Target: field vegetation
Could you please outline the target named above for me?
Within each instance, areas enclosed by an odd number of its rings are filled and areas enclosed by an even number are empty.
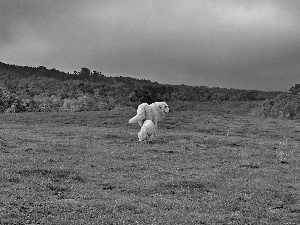
[[[158,136],[152,145],[138,142],[137,134],[139,130],[138,124],[128,124],[128,120],[135,115],[136,109],[119,109],[109,111],[57,112],[30,112],[10,114],[0,114],[0,224],[165,224],[256,224],[295,225],[300,223],[300,121],[259,117],[245,113],[251,111],[252,106],[248,104],[223,105],[203,103],[192,109],[173,110],[158,126]]]

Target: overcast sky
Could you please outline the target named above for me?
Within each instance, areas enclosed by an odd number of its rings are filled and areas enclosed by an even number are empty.
[[[33,66],[44,66],[50,69],[54,68],[67,72],[79,71],[83,67],[100,72],[107,76],[128,76],[140,79],[147,79],[161,83],[216,87],[264,90],[287,90],[296,83],[300,83],[300,0],[295,0],[0,0],[0,61],[9,64]]]

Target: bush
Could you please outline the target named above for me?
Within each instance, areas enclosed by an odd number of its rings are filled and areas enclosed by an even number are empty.
[[[55,111],[57,112],[62,104],[62,100],[58,97],[54,95],[50,96],[50,97],[43,95],[38,95],[33,98],[34,103],[35,107],[33,105],[31,106],[34,111],[39,112],[51,112]]]
[[[267,100],[262,103],[257,111],[257,114],[269,117],[282,118],[300,118],[300,92],[296,94],[292,93],[285,93],[278,96],[271,100]]]
[[[105,102],[93,97],[94,96],[88,96],[84,95],[75,99],[75,98],[64,99],[62,106],[58,109],[61,111],[77,112],[84,111],[91,111],[106,110],[110,109],[110,103]]]
[[[0,87],[0,112],[3,113],[1,112],[6,112],[7,109],[11,107],[14,102],[16,101],[16,96],[17,98],[16,94],[9,92],[5,87],[1,86]]]

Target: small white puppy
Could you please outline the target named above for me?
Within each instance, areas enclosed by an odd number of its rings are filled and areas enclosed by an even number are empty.
[[[156,135],[156,128],[152,120],[145,120],[145,121],[142,126],[140,132],[138,134],[139,141],[144,141],[148,143],[153,141]]]

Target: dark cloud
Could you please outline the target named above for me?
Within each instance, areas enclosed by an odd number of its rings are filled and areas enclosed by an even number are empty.
[[[163,1],[154,0],[140,1],[136,0],[128,1],[65,0],[61,1],[45,0],[0,0],[1,5],[0,12],[0,45],[3,50],[0,54],[0,60],[8,63],[52,67],[63,70],[73,71],[85,67],[102,72],[107,75],[120,75],[146,79],[165,83],[214,86],[251,89],[278,90],[286,90],[295,83],[300,81],[298,77],[300,66],[300,14],[300,2],[296,0],[281,1],[277,0],[237,0],[223,1],[219,0]]]

